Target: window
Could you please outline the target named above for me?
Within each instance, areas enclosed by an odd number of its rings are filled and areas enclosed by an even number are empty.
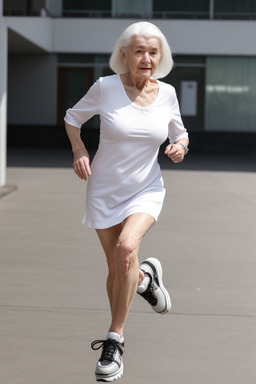
[[[5,16],[40,16],[41,14],[41,10],[45,8],[45,0],[5,0],[3,3],[3,11]]]
[[[171,1],[167,0],[155,0],[153,6],[153,13],[154,17],[169,18],[209,18],[209,0],[199,0],[195,1],[187,0],[175,0]]]
[[[238,19],[251,18],[255,18],[256,12],[256,4],[255,0],[225,0],[227,1],[219,0],[214,0],[214,10],[215,18]]]
[[[63,0],[63,16],[74,17],[109,17],[111,16],[111,12],[112,0],[96,0],[98,1],[92,0]]]
[[[255,108],[256,102],[256,57],[207,57],[206,82],[206,104],[205,113],[206,117],[205,124],[205,129],[211,131],[228,131],[255,132],[256,128],[255,124],[256,118],[256,112]]]
[[[128,0],[130,1],[124,0],[114,0],[113,3],[113,15],[117,17],[129,17],[144,18],[148,18],[152,16],[152,0]]]

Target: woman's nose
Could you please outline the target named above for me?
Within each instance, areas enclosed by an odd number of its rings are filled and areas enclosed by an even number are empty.
[[[150,61],[150,57],[148,53],[149,52],[146,52],[143,57],[143,61],[146,63],[149,63]]]

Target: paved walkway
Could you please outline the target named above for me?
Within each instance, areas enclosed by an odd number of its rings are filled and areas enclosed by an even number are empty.
[[[119,383],[128,384],[255,384],[256,380],[256,217],[256,181],[255,164],[237,159],[214,157],[208,158],[190,155],[183,165],[167,169],[167,163],[163,163],[163,172],[167,193],[164,207],[158,223],[145,238],[141,246],[140,259],[156,256],[162,261],[166,286],[171,292],[173,308],[170,314],[164,316],[156,315],[140,297],[135,298],[126,326],[125,374]],[[16,151],[8,160],[8,184],[18,188],[0,199],[0,383],[5,384],[90,384],[95,382],[94,369],[99,354],[90,349],[90,341],[105,336],[109,321],[108,303],[104,292],[106,268],[103,254],[94,231],[86,228],[80,224],[84,205],[85,183],[78,180],[69,165],[70,155],[60,151],[43,156],[39,150],[32,154]]]

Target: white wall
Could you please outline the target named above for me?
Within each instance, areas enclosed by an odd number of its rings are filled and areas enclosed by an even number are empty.
[[[152,20],[165,34],[175,53],[179,54],[208,55],[256,55],[256,46],[255,42],[256,30],[256,21],[215,21],[211,20],[207,21],[193,20]],[[136,20],[118,19],[69,19],[63,18],[54,20],[55,25],[54,32],[54,51],[59,52],[82,53],[86,52],[91,53],[110,53],[116,40],[124,29],[126,27]]]
[[[9,54],[8,77],[8,124],[19,125],[25,124],[34,125],[55,125],[57,121],[57,60],[56,55],[44,54]]]
[[[46,51],[60,53],[64,52],[69,53],[110,53],[116,40],[125,28],[133,22],[139,20],[124,19],[62,18],[56,19],[35,17],[5,17],[5,21],[7,26]],[[161,20],[155,19],[151,21],[159,26],[167,38],[175,53],[179,54],[208,55],[256,55],[256,46],[255,42],[256,30],[256,21],[208,20]]]
[[[6,26],[19,34],[23,37],[32,42],[40,48],[47,52],[53,52],[53,43],[54,45],[53,36],[54,20],[50,18],[46,17],[4,17]]]

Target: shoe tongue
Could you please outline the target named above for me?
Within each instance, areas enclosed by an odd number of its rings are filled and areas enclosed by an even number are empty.
[[[145,275],[145,276],[141,284],[138,286],[137,291],[139,293],[144,293],[147,289],[152,280],[150,275],[146,274]]]
[[[108,332],[106,339],[109,340],[107,339],[112,339],[117,341],[120,342],[121,342],[121,340],[120,335],[114,332]]]

